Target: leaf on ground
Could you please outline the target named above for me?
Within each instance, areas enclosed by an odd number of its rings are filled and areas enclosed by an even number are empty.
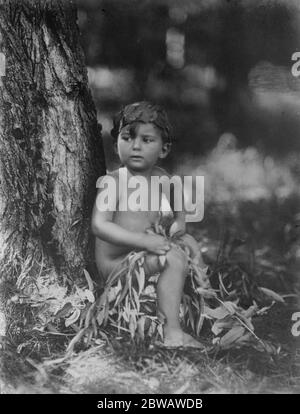
[[[278,302],[285,303],[285,302],[282,296],[281,296],[272,290],[264,287],[259,287],[258,289],[260,290],[267,296]]]
[[[245,317],[243,314],[239,313],[236,314],[241,321],[251,330],[254,331],[254,327],[251,321],[251,317],[249,318]]]
[[[98,313],[96,319],[99,326],[101,326],[103,322],[105,314],[105,308],[102,308]]]
[[[210,282],[205,270],[200,268],[199,266],[192,263],[191,266],[192,271],[193,271],[198,283],[201,287],[199,289],[203,288],[205,289],[209,289],[210,287]]]
[[[80,316],[80,311],[77,307],[72,314],[65,320],[65,326],[67,327],[75,323]]]
[[[141,316],[138,321],[137,325],[138,331],[139,334],[142,339],[143,340],[144,340],[145,324],[146,320],[146,316]]]
[[[66,302],[62,309],[58,310],[56,314],[54,315],[56,319],[62,318],[68,315],[73,308],[73,304],[72,306],[71,302]]]
[[[197,292],[205,298],[209,299],[211,298],[215,298],[217,295],[215,291],[211,289],[207,289],[200,287],[196,289]]]
[[[118,285],[116,286],[114,286],[109,289],[108,294],[108,301],[110,302],[114,301],[117,297],[117,296],[120,291],[120,289]]]
[[[236,320],[235,322],[231,317],[227,318],[226,319],[226,320],[216,320],[211,329],[211,330],[215,335],[219,335],[223,330],[224,329],[228,329],[232,327],[233,327],[234,324],[236,324]]]
[[[196,335],[199,336],[202,328],[204,319],[202,314],[201,314],[198,320],[196,327]]]
[[[204,309],[204,313],[210,317],[214,318],[215,319],[222,319],[229,315],[230,314],[229,310],[224,307],[225,306],[220,306],[214,309],[210,308],[207,306],[205,306]]]
[[[90,303],[94,303],[95,302],[95,298],[93,292],[91,290],[87,289],[85,291],[85,295],[87,299]]]
[[[225,301],[224,300],[223,305],[228,311],[231,315],[235,314],[238,309],[238,307],[235,302],[229,301]]]
[[[141,266],[139,266],[139,270],[136,275],[139,287],[139,296],[144,289],[145,285],[145,272],[143,267]]]
[[[134,299],[134,304],[138,312],[139,312],[140,306],[139,296],[138,295],[135,289],[133,288],[132,287],[132,292]]]
[[[266,341],[261,340],[261,341],[254,344],[255,349],[256,349],[261,352],[266,352],[271,355],[276,355],[278,354],[276,346]]]
[[[131,314],[130,317],[129,323],[129,327],[130,333],[132,338],[134,338],[136,329],[137,328],[136,315]]]
[[[272,305],[266,306],[262,308],[257,311],[257,315],[262,315],[266,313],[267,313],[267,312],[275,303],[275,301],[274,301],[270,304]]]
[[[195,322],[191,306],[191,304],[190,300],[186,299],[185,302],[185,307],[186,307],[188,311],[189,319],[188,319],[190,323],[193,330],[195,329]]]
[[[60,333],[58,329],[56,329],[56,328],[52,323],[48,323],[46,327],[49,332],[56,333],[54,334]]]
[[[248,309],[244,310],[241,311],[241,313],[245,318],[249,318],[256,314],[258,310],[258,308],[257,304],[253,304],[255,305],[250,306]]]
[[[87,270],[85,269],[83,270],[88,286],[89,290],[92,291],[94,290],[94,287],[93,282]]]
[[[226,348],[231,346],[229,345],[231,345],[244,335],[245,331],[245,328],[241,326],[235,326],[229,330],[223,337],[221,337],[219,344],[222,348]]]
[[[250,332],[246,332],[244,335],[239,338],[239,343],[244,344],[251,343],[252,345],[253,341],[253,336]]]
[[[165,266],[166,260],[166,255],[160,255],[159,258],[160,269],[163,270]]]
[[[153,284],[148,284],[145,288],[143,293],[143,297],[145,295],[147,295],[152,298],[156,297],[156,293],[155,288]]]

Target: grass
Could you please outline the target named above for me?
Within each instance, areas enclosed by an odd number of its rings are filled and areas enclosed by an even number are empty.
[[[290,360],[290,355],[281,355],[276,362],[271,361],[265,355],[249,349],[242,352],[237,350],[217,355],[209,355],[192,350],[188,351],[172,351],[145,347],[143,343],[136,345],[130,339],[126,340],[123,337],[122,341],[115,339],[109,347],[105,342],[97,346],[81,352],[54,369],[45,367],[31,371],[31,378],[27,373],[27,379],[12,392],[23,393],[31,392],[36,393],[93,393],[98,394],[131,393],[154,394],[174,393],[179,394],[202,393],[299,393],[299,373],[294,372],[294,368],[299,362],[299,355],[295,357],[295,362]]]
[[[208,353],[195,350],[175,351],[163,350],[146,341],[135,341],[128,335],[116,335],[112,331],[108,343],[102,338],[88,350],[77,348],[69,359],[53,365],[47,365],[47,361],[63,357],[69,338],[65,336],[57,336],[37,331],[33,334],[27,325],[27,336],[23,334],[22,338],[17,336],[15,344],[9,341],[5,348],[4,366],[1,367],[6,372],[3,389],[11,393],[117,393],[209,393],[297,393],[300,389],[299,375],[300,354],[296,347],[297,343],[290,333],[292,312],[298,309],[293,297],[287,297],[286,304],[276,303],[267,314],[254,320],[256,333],[262,338],[270,341],[281,348],[275,359],[268,354],[249,347],[224,351],[220,350]],[[244,263],[245,258],[241,253],[228,256],[228,246],[219,266],[232,269]],[[202,340],[208,344],[211,337],[210,327],[206,324],[201,332]],[[291,292],[293,275],[289,275],[289,288],[282,285],[281,291]],[[261,277],[264,266],[257,264],[257,275]],[[212,253],[207,242],[207,261]],[[25,304],[16,304],[12,302],[12,306],[27,308]],[[266,254],[272,264],[272,257],[268,250]],[[276,264],[273,277],[277,281]],[[244,245],[240,245],[239,250],[247,249]],[[289,272],[289,265],[284,269]]]

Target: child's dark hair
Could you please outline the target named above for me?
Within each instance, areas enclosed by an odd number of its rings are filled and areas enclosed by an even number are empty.
[[[111,131],[111,135],[116,141],[121,130],[124,126],[132,124],[137,122],[150,123],[154,124],[155,126],[159,128],[162,134],[162,138],[164,142],[171,142],[171,126],[166,112],[161,106],[144,101],[125,106],[121,111],[116,114],[113,121],[113,128]]]

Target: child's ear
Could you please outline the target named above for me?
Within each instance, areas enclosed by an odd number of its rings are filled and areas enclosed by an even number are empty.
[[[162,149],[160,154],[159,157],[159,158],[164,159],[162,158],[166,158],[166,157],[169,153],[171,149],[171,143],[163,143]]]
[[[113,146],[115,154],[119,155],[118,154],[118,147],[117,142],[114,142]]]

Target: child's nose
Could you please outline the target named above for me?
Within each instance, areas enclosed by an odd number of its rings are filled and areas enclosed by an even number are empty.
[[[133,149],[140,149],[141,145],[141,139],[138,137],[136,137],[133,141]]]

